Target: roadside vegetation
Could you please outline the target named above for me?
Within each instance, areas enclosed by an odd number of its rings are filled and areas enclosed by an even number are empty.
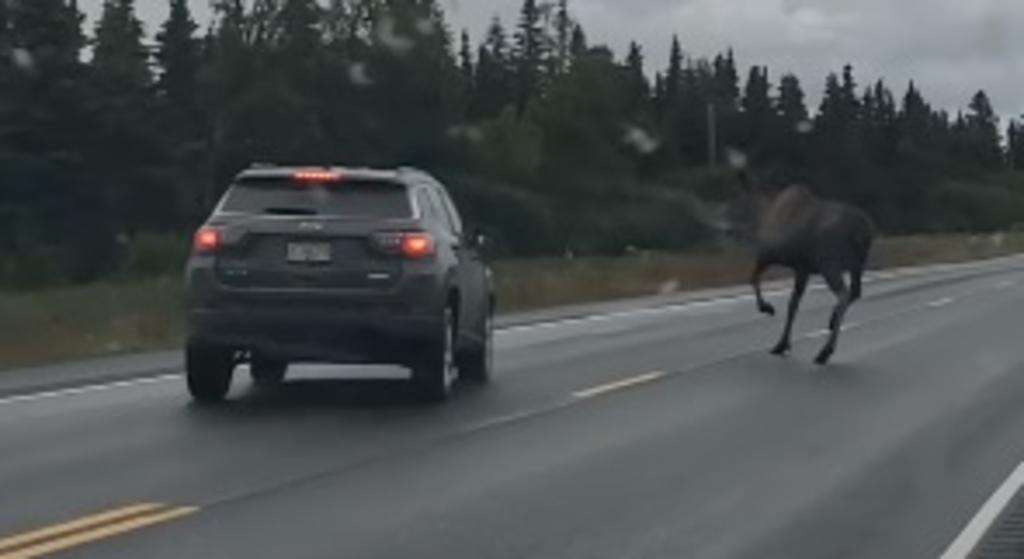
[[[0,369],[112,354],[180,347],[183,328],[180,278],[177,274],[145,279],[126,275],[114,280],[80,286],[0,292]],[[644,296],[746,283],[749,275],[750,255],[741,247],[720,247],[710,250],[687,253],[644,253],[614,258],[609,257],[506,260],[494,264],[502,313],[620,298]],[[882,239],[873,256],[874,269],[973,260],[1024,252],[1024,234],[924,236]]]
[[[494,21],[487,29],[455,30],[441,0],[215,0],[210,21],[196,21],[186,0],[169,0],[166,20],[142,23],[135,0],[105,0],[95,22],[86,26],[76,0],[7,0],[0,9],[0,286],[35,288],[103,282],[164,267],[238,171],[253,162],[416,165],[448,182],[469,222],[487,231],[500,258],[622,256],[634,247],[654,251],[691,251],[706,245],[733,195],[728,168],[729,153],[743,153],[756,170],[769,170],[780,180],[803,180],[822,195],[857,204],[874,217],[886,235],[1009,230],[1024,219],[1024,133],[1016,120],[999,121],[994,101],[979,87],[960,110],[930,104],[927,91],[913,83],[888,83],[880,76],[860,76],[852,65],[821,69],[822,83],[809,83],[754,62],[757,53],[693,53],[684,37],[664,37],[668,59],[656,59],[633,42],[619,53],[595,40],[575,14],[572,0],[523,0],[516,21]],[[809,107],[807,91],[822,91],[820,104]]]

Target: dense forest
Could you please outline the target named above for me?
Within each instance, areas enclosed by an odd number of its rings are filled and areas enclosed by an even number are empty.
[[[1024,127],[1012,121],[1003,129],[988,97],[980,90],[957,115],[931,106],[913,82],[895,91],[885,82],[859,84],[851,65],[828,74],[820,107],[807,107],[804,85],[793,75],[776,75],[761,65],[742,71],[732,50],[706,57],[686,51],[684,38],[672,38],[668,64],[649,60],[635,42],[622,54],[591,41],[565,1],[524,0],[516,22],[494,21],[481,38],[449,28],[437,0],[214,0],[215,21],[201,29],[183,0],[170,0],[169,18],[156,29],[144,30],[132,0],[106,0],[94,28],[87,30],[75,0],[10,0],[0,3],[0,284],[23,285],[88,281],[123,273],[155,273],[173,268],[188,236],[238,170],[253,162],[415,165],[446,179],[471,221],[488,231],[500,255],[615,254],[629,249],[682,249],[706,242],[717,224],[718,209],[733,196],[726,163],[738,153],[781,180],[804,180],[822,194],[855,202],[870,212],[886,233],[997,230],[1024,223],[1024,181],[1013,169],[1024,169]]]

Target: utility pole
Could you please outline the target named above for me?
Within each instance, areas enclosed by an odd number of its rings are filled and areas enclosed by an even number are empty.
[[[709,168],[716,171],[718,162],[717,151],[718,142],[717,137],[717,124],[716,109],[714,103],[709,103],[707,106],[708,132],[708,148]]]

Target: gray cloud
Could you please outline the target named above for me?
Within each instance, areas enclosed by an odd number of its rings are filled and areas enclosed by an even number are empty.
[[[607,43],[621,53],[632,38],[644,45],[651,70],[665,66],[670,37],[677,32],[689,54],[708,55],[733,46],[742,65],[768,64],[776,75],[790,70],[800,76],[812,101],[816,102],[827,73],[851,61],[862,85],[883,77],[900,92],[911,78],[916,80],[934,104],[953,110],[964,107],[978,87],[988,91],[997,109],[1006,117],[1024,114],[1024,0],[765,0],[570,0],[571,8],[584,25],[592,41]],[[522,0],[443,0],[454,30],[466,26],[477,40],[495,14],[511,26]],[[167,14],[165,0],[138,0],[138,9],[152,33]],[[205,22],[209,16],[208,0],[190,0],[197,17]],[[81,5],[94,16],[102,0],[83,0]]]

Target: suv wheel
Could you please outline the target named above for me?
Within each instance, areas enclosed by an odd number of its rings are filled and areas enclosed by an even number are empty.
[[[229,349],[190,342],[186,349],[185,365],[188,390],[195,401],[199,403],[208,404],[223,402],[229,390],[235,366],[234,352]]]
[[[285,378],[288,367],[288,363],[284,361],[264,357],[254,356],[250,364],[250,374],[253,381],[257,386],[264,387],[273,387],[281,384]]]
[[[455,325],[453,312],[450,307],[445,309],[443,317],[443,331],[440,341],[428,344],[418,357],[412,368],[412,379],[417,395],[421,400],[431,402],[440,402],[446,400],[451,394],[456,376],[456,372],[454,352],[455,334]]]
[[[484,320],[481,342],[478,346],[467,350],[460,356],[459,365],[459,373],[460,379],[475,383],[487,383],[491,378],[493,373],[494,351],[493,315],[492,311],[487,311]]]

